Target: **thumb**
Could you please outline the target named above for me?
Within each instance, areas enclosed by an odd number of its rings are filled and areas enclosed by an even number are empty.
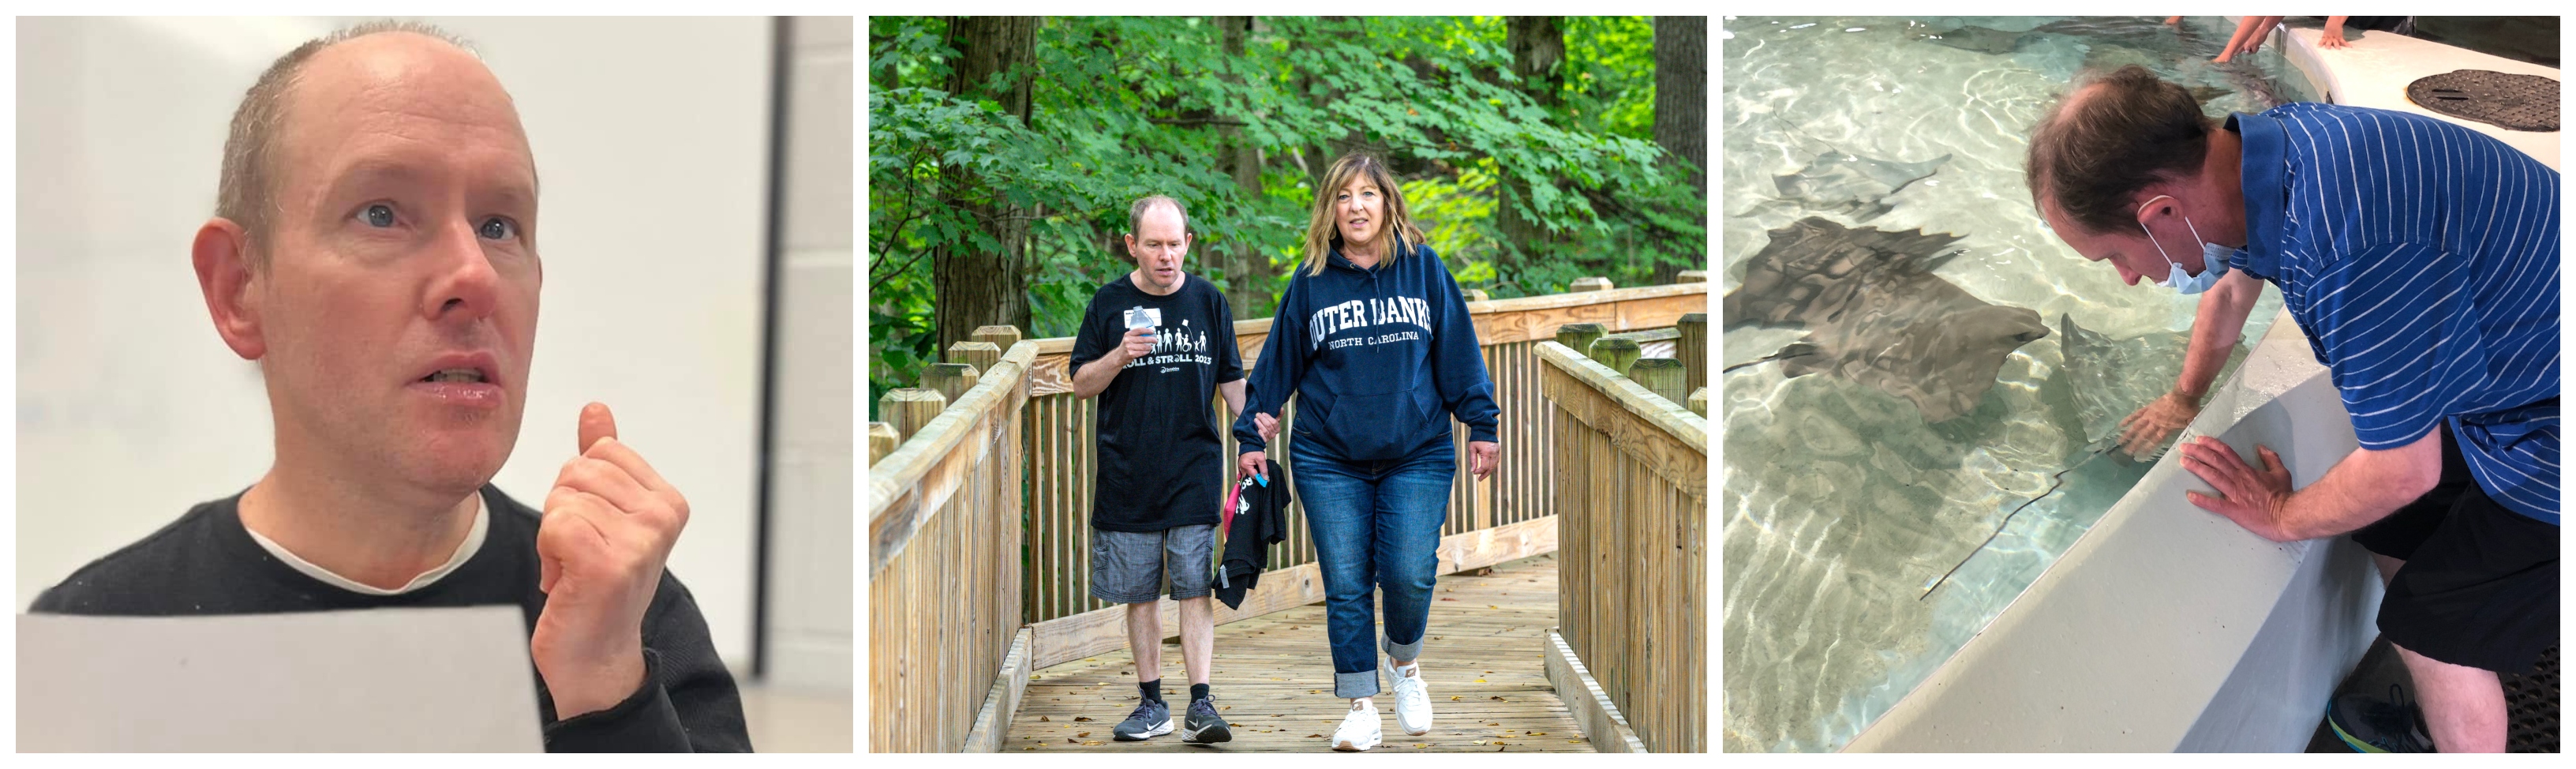
[[[602,403],[593,402],[588,404],[581,410],[578,421],[578,443],[576,449],[577,453],[585,452],[594,444],[603,438],[617,438],[615,419],[609,408]]]
[[[2266,446],[2257,446],[2267,472],[2280,472],[2283,467],[2276,452]]]

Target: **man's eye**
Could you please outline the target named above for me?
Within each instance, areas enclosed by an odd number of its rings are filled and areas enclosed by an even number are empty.
[[[377,203],[364,206],[358,214],[358,218],[372,226],[382,228],[392,226],[395,218],[394,213],[388,204]]]
[[[517,228],[507,219],[498,216],[486,218],[477,228],[478,235],[483,238],[495,240],[508,240],[517,238]]]

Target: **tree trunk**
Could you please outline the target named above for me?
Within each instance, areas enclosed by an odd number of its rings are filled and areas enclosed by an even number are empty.
[[[1506,19],[1507,30],[1506,49],[1513,55],[1512,72],[1520,79],[1520,88],[1541,106],[1553,109],[1558,105],[1562,84],[1561,71],[1566,53],[1559,16],[1513,16]],[[1555,241],[1539,218],[1527,209],[1531,196],[1530,186],[1513,174],[1513,169],[1505,168],[1497,188],[1496,225],[1504,241],[1498,255],[1498,269],[1516,275],[1518,266],[1549,256],[1554,251]]]
[[[1707,18],[1703,16],[1659,17],[1654,18],[1654,48],[1656,93],[1653,129],[1656,142],[1674,158],[1692,165],[1689,182],[1704,205],[1708,198],[1707,182],[1706,121]],[[1655,280],[1658,284],[1671,283],[1681,269],[1707,269],[1705,252],[1688,267],[1666,263],[1656,265]]]
[[[1228,293],[1229,305],[1237,320],[1265,317],[1273,300],[1270,288],[1275,272],[1267,255],[1260,252],[1252,238],[1238,236],[1226,249],[1222,257],[1231,289]],[[1248,207],[1256,205],[1262,194],[1260,178],[1262,155],[1260,148],[1243,138],[1242,127],[1229,125],[1222,129],[1228,141],[1224,161],[1236,184],[1238,193]],[[1247,39],[1253,28],[1253,16],[1222,16],[1217,18],[1225,54],[1238,61],[1245,55]],[[1241,78],[1227,73],[1226,81],[1240,83]],[[1250,121],[1237,115],[1237,120]]]
[[[993,196],[964,207],[998,247],[989,251],[966,244],[946,244],[933,253],[934,312],[940,349],[970,339],[974,329],[987,324],[1031,328],[1031,310],[1026,292],[1028,215],[1023,211]],[[996,101],[1005,112],[1025,122],[1030,117],[1033,92],[1035,34],[1039,20],[1034,17],[954,17],[949,22],[948,43],[957,53],[948,87],[953,95]],[[970,190],[969,197],[990,192],[975,179],[959,178],[953,189]]]
[[[1703,16],[1668,17],[1660,16],[1654,19],[1654,49],[1656,97],[1653,129],[1655,141],[1671,155],[1696,167],[1690,181],[1704,199],[1706,191],[1706,34],[1707,18]]]

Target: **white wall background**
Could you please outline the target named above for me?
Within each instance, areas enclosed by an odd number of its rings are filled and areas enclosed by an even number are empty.
[[[853,21],[851,17],[802,17],[792,20],[786,115],[784,255],[779,278],[779,355],[773,417],[769,622],[772,683],[804,689],[847,692],[853,682],[853,354],[853,136],[854,90]]]
[[[720,652],[739,669],[750,663],[763,266],[772,38],[768,19],[427,19],[471,40],[516,100],[542,179],[540,250],[548,266],[521,442],[495,482],[522,502],[537,504],[572,446],[576,409],[594,399],[613,406],[625,438],[691,498],[694,515],[669,562],[698,598]],[[241,93],[272,58],[351,19],[21,19],[17,26],[17,606],[84,564],[165,525],[195,503],[236,493],[260,476],[271,459],[270,417],[254,365],[233,357],[213,332],[188,263],[190,235],[211,213],[226,122]],[[841,388],[847,383],[847,338],[842,339]],[[839,612],[848,613],[846,564]]]

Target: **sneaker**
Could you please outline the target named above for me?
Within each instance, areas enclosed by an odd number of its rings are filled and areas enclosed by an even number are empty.
[[[1404,676],[1392,665],[1388,670],[1393,682],[1396,715],[1400,728],[1408,735],[1423,735],[1430,731],[1432,720],[1431,701],[1417,663],[1412,676]]]
[[[1145,698],[1127,718],[1113,728],[1114,739],[1120,741],[1131,741],[1142,740],[1172,732],[1173,726],[1167,703]]]
[[[1381,718],[1373,703],[1366,706],[1354,706],[1332,736],[1333,749],[1340,751],[1364,751],[1379,745],[1382,739]]]
[[[1188,707],[1184,724],[1181,730],[1182,742],[1193,744],[1210,744],[1231,741],[1230,725],[1221,717],[1213,704],[1212,697],[1194,699]]]
[[[2400,685],[2390,684],[2388,698],[2382,699],[2363,694],[2343,695],[2335,698],[2327,714],[2328,724],[2343,743],[2357,753],[2423,753],[2436,752],[2418,707],[2406,695]]]

